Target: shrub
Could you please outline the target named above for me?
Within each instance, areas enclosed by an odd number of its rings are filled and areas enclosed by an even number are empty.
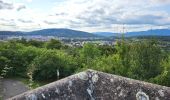
[[[157,76],[154,78],[150,79],[150,82],[153,82],[157,84],[168,86],[170,86],[170,55],[167,60],[163,60],[162,64],[164,69],[163,69],[162,73]]]
[[[32,70],[31,70],[33,74],[33,79],[38,80],[55,80],[58,78],[56,77],[62,78],[70,75],[74,73],[76,66],[76,64],[73,58],[70,56],[61,51],[53,50],[50,50],[43,52],[43,54],[39,56],[38,55],[30,65]],[[59,72],[59,76],[57,76],[58,74]]]

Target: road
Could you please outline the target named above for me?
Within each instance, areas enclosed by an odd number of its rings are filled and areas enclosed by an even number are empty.
[[[5,99],[15,96],[24,92],[28,91],[29,89],[26,85],[21,82],[17,80],[9,79],[0,79],[0,95],[2,96],[3,100],[7,100]]]

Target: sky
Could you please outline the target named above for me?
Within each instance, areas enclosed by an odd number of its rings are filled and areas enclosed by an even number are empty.
[[[66,28],[84,31],[91,32],[122,32],[122,30],[127,31],[142,31],[152,29],[159,29],[170,28],[170,0],[0,0],[0,30],[17,31],[30,31],[49,28]]]

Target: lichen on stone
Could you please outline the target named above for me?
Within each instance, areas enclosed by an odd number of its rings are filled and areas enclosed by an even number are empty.
[[[92,77],[92,82],[95,83],[97,82],[99,78],[97,74],[94,74]]]
[[[111,82],[115,81],[111,78],[110,81]]]
[[[71,87],[73,83],[71,82],[73,81],[69,81],[69,87]]]
[[[149,96],[147,95],[145,95],[147,94],[141,91],[139,91],[136,95],[136,99],[139,100],[149,100]]]
[[[92,95],[93,91],[91,89],[87,88],[87,91],[91,99],[91,100],[95,100]]]
[[[158,92],[161,97],[164,97],[164,93],[163,90],[159,90]]]
[[[122,88],[119,86],[115,89],[120,90]]]
[[[88,80],[88,74],[85,72],[81,72],[83,73],[78,74],[78,78],[82,80]]]
[[[156,100],[160,100],[157,96],[155,99]]]
[[[26,96],[26,100],[38,100],[36,95],[34,94],[30,94],[32,95]]]
[[[42,94],[43,99],[45,99],[45,96],[42,92],[41,96]]]
[[[122,88],[119,94],[119,97],[125,97],[126,95],[126,91],[123,89]]]
[[[60,92],[61,91],[57,88],[56,87],[55,93],[59,94]]]

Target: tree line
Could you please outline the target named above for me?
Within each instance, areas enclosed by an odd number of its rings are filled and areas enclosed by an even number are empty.
[[[159,46],[158,41],[152,39],[137,41],[127,41],[121,40],[117,41],[114,46],[103,45],[99,45],[88,43],[81,47],[74,47],[68,46],[61,42],[53,39],[49,41],[45,42],[37,41],[33,40],[27,41],[24,39],[19,40],[13,40],[5,42],[0,42],[0,77],[20,77],[38,81],[49,81],[49,82],[66,77],[75,73],[88,69],[92,69],[109,73],[123,76],[135,79],[154,83],[167,86],[170,86],[170,53]]]

